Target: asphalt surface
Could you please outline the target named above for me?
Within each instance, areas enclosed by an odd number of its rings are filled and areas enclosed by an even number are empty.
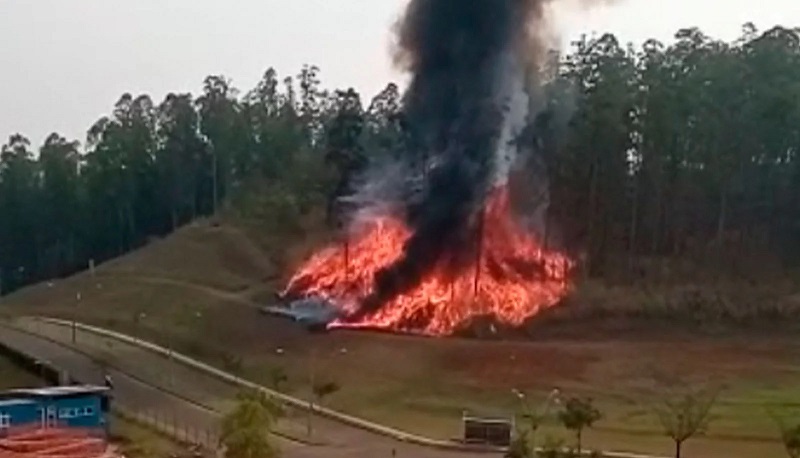
[[[278,437],[278,445],[287,458],[364,458],[393,457],[448,458],[461,457],[478,458],[495,458],[493,454],[475,453],[465,453],[429,448],[401,442],[325,419],[315,418],[315,428],[323,428],[326,438],[330,439],[331,446],[309,446]],[[203,436],[207,431],[213,434],[218,429],[220,416],[217,412],[173,395],[131,377],[110,367],[107,372],[114,380],[114,401],[126,409],[175,420],[182,427],[198,432]],[[85,383],[102,384],[104,372],[91,358],[64,345],[11,328],[0,327],[0,342],[41,361],[47,361],[56,367],[67,371],[75,378]]]

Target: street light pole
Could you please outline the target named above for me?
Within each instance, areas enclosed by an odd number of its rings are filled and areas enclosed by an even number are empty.
[[[170,387],[174,388],[175,378],[175,371],[176,361],[175,363],[174,337],[172,333],[167,332],[169,368],[170,374]],[[201,319],[203,315],[201,311],[197,311],[189,316],[188,322],[191,328]],[[186,319],[181,318],[178,322],[179,326],[187,322]],[[194,319],[198,321],[191,321]]]
[[[174,387],[174,359],[173,340],[172,333],[168,331],[168,355],[170,371],[169,378],[170,387]]]
[[[81,294],[79,291],[76,296],[75,309],[72,316],[71,337],[72,343],[75,344],[76,342],[76,327],[77,329],[76,319],[77,309],[79,308],[79,304],[81,299]]]
[[[312,434],[312,420],[314,408],[314,392],[315,380],[316,352],[316,348],[312,348],[309,357],[309,379],[311,392],[307,420],[307,436],[310,438]]]
[[[537,411],[531,408],[526,394],[515,388],[511,391],[521,402],[524,414],[523,416],[529,420],[532,433],[530,439],[531,448],[536,452],[536,434],[541,424],[548,414],[553,403],[559,404],[560,400],[560,391],[557,387],[551,391],[543,403]]]

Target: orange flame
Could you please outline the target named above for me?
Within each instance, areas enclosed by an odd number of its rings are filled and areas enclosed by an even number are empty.
[[[520,326],[529,318],[556,304],[567,294],[572,261],[561,253],[545,250],[534,236],[516,221],[511,210],[508,188],[495,188],[487,201],[481,256],[459,271],[457,275],[445,272],[444,266],[434,268],[414,290],[396,297],[358,322],[333,322],[331,327],[372,328],[437,336],[452,334],[462,325],[477,317],[490,316],[505,325]],[[373,291],[375,274],[399,259],[411,232],[400,220],[392,217],[376,217],[357,230],[358,235],[346,243],[328,247],[311,257],[292,278],[284,294],[305,297],[317,296],[328,300],[348,315],[358,309],[360,302]]]

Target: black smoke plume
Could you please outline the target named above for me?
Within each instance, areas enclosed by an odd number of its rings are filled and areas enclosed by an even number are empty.
[[[408,205],[406,219],[413,234],[406,244],[402,258],[376,275],[373,295],[365,300],[355,319],[374,311],[387,301],[415,287],[435,267],[445,265],[456,271],[465,258],[474,255],[476,237],[485,197],[491,186],[497,164],[496,153],[506,110],[502,87],[509,57],[524,60],[534,59],[540,46],[536,38],[543,23],[543,10],[546,0],[411,0],[399,25],[397,62],[412,74],[410,85],[404,97],[404,117],[412,139],[408,161],[420,165],[424,177],[422,194]]]

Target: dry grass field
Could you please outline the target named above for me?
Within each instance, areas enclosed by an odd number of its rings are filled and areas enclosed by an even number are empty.
[[[790,333],[720,327],[712,332],[698,332],[702,325],[652,319],[637,321],[632,311],[616,315],[604,311],[592,320],[590,311],[581,311],[572,322],[562,318],[550,324],[532,324],[525,339],[481,341],[469,339],[426,339],[375,333],[339,332],[312,335],[290,322],[260,315],[254,306],[267,305],[285,273],[240,232],[229,227],[198,223],[132,254],[71,278],[31,287],[4,298],[3,313],[66,317],[110,328],[155,341],[268,385],[276,367],[289,374],[288,391],[307,397],[311,377],[338,382],[343,388],[328,400],[330,406],[385,424],[444,439],[459,434],[459,418],[464,410],[508,416],[518,408],[512,389],[524,390],[536,400],[557,386],[569,394],[594,397],[605,416],[586,437],[591,446],[635,451],[669,453],[669,441],[662,437],[651,407],[657,400],[654,374],[665,373],[724,386],[708,435],[689,445],[690,452],[706,458],[780,456],[777,429],[766,410],[791,409],[800,404],[800,395],[795,388],[800,382],[800,339]]]

